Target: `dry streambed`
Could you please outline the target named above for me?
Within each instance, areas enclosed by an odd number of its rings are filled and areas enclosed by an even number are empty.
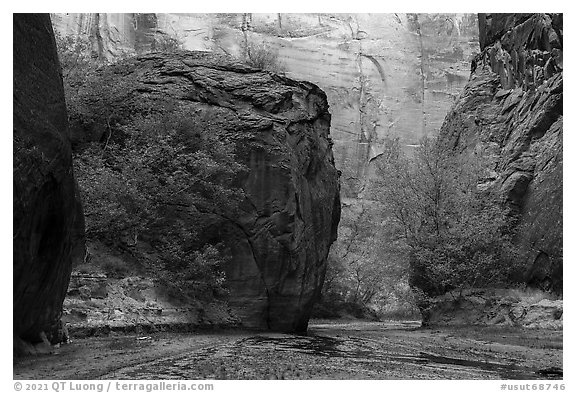
[[[562,331],[507,328],[464,328],[420,329],[417,322],[389,323],[356,322],[336,323],[312,323],[307,336],[265,333],[223,331],[216,333],[178,334],[159,333],[146,336],[115,336],[77,340],[56,350],[54,354],[18,359],[14,361],[14,379],[534,379],[561,378],[562,358]]]

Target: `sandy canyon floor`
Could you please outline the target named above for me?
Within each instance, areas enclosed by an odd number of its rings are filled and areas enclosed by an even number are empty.
[[[53,354],[15,359],[13,373],[15,379],[320,379],[560,379],[562,366],[562,331],[557,331],[492,327],[440,328],[419,328],[419,322],[336,322],[316,321],[310,325],[308,335],[304,336],[271,333],[238,331],[201,332],[193,334],[157,333],[145,336],[127,335],[80,339],[56,349]]]

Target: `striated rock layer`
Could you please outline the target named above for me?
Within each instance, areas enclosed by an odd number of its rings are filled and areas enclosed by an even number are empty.
[[[517,239],[525,258],[527,284],[544,289],[562,293],[562,182],[563,68],[562,55],[563,51],[562,14],[479,14],[481,52],[472,63],[472,75],[461,96],[448,115],[439,134],[448,147],[464,154],[482,154],[489,161],[488,176],[480,187],[494,193],[510,210],[511,216],[517,220],[519,231]]]
[[[429,314],[426,324],[431,325],[446,325],[465,326],[474,325],[497,326],[515,326],[524,328],[562,330],[563,326],[563,300],[545,298],[554,297],[535,290],[527,292],[513,289],[470,289],[463,291],[453,291],[436,298],[430,304]]]
[[[468,79],[470,61],[478,49],[478,32],[475,14],[193,14],[53,14],[54,28],[64,35],[76,36],[88,40],[95,57],[113,60],[124,54],[143,53],[159,49],[167,36],[179,40],[185,49],[229,54],[240,59],[244,58],[244,41],[278,54],[278,59],[288,77],[313,82],[326,92],[332,112],[331,132],[334,140],[334,155],[342,176],[343,195],[352,198],[361,197],[364,184],[370,176],[369,163],[382,152],[382,137],[397,135],[409,150],[423,136],[437,133],[447,112]]]
[[[59,323],[63,303],[71,273],[73,254],[84,249],[83,238],[84,232],[83,215],[72,170],[72,160],[68,132],[67,116],[60,68],[49,14],[15,14],[13,21],[14,90],[13,135],[13,215],[13,323],[15,336],[30,341],[40,341],[44,332],[49,336]]]
[[[252,68],[225,57],[203,52],[178,52],[169,54],[150,54],[140,56],[110,67],[111,72],[120,74],[126,89],[123,100],[116,102],[116,109],[126,114],[125,122],[147,103],[174,102],[203,128],[235,142],[237,160],[249,169],[238,181],[244,190],[246,198],[237,217],[213,216],[211,225],[203,231],[205,236],[217,236],[232,247],[233,259],[225,268],[227,285],[230,289],[230,302],[244,326],[284,331],[305,331],[313,302],[319,294],[324,278],[327,257],[331,243],[335,240],[340,215],[339,176],[334,165],[327,98],[323,91],[311,83],[297,81]],[[73,132],[87,132],[92,135],[92,130],[78,129]],[[93,123],[97,128],[98,118]]]

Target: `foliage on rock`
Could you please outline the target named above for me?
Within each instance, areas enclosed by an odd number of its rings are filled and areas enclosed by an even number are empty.
[[[206,132],[201,121],[193,120],[182,106],[175,101],[164,100],[160,102],[142,100],[134,103],[130,113],[116,103],[132,100],[123,74],[122,61],[113,70],[105,65],[94,66],[83,54],[84,44],[66,39],[59,41],[62,54],[67,97],[70,104],[70,117],[78,124],[104,123],[105,129],[98,141],[88,140],[76,147],[74,165],[85,209],[87,238],[110,244],[139,258],[137,244],[142,241],[150,245],[158,260],[143,268],[155,272],[160,281],[171,286],[173,293],[179,293],[185,298],[223,293],[224,276],[220,266],[228,258],[225,250],[206,243],[202,235],[208,215],[232,215],[243,196],[242,190],[234,186],[236,175],[245,168],[235,161],[234,145],[222,135]]]

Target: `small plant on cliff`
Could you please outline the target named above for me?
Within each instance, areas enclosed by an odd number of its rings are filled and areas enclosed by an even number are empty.
[[[401,237],[408,247],[406,258],[410,261],[410,279],[412,286],[420,289],[425,296],[434,296],[456,289],[491,286],[505,286],[509,284],[519,259],[517,248],[512,241],[512,233],[503,208],[487,195],[479,191],[477,186],[482,180],[482,159],[476,156],[465,158],[455,156],[433,139],[424,139],[412,157],[408,157],[402,150],[398,140],[389,140],[386,150],[378,164],[379,181],[374,193],[382,203]]]
[[[183,48],[183,42],[179,38],[167,35],[168,34],[158,34],[154,39],[151,48],[152,51],[165,52],[172,52],[180,50]]]
[[[245,41],[243,45],[244,61],[249,65],[253,67],[281,74],[285,71],[282,63],[280,62],[279,57],[278,50],[271,47],[264,43],[260,43]]]

